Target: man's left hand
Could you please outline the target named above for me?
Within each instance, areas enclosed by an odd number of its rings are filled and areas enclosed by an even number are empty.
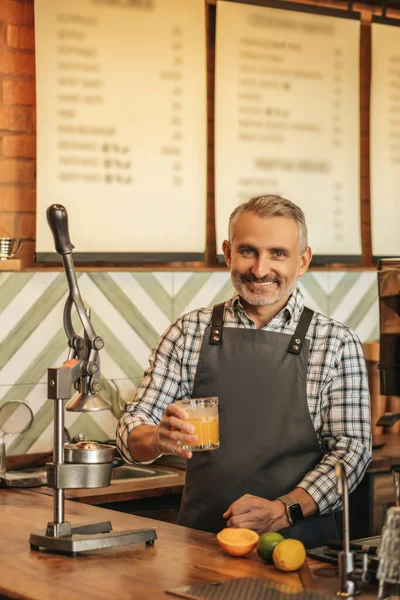
[[[269,531],[278,531],[290,525],[286,513],[284,504],[280,500],[270,501],[266,499],[248,494],[246,494],[231,504],[227,511],[223,514],[223,518],[227,519],[226,527],[245,528],[253,530],[260,534]]]

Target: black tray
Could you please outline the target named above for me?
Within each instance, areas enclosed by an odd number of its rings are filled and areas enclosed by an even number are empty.
[[[249,577],[243,578],[233,579],[221,582],[212,582],[201,584],[184,586],[165,591],[169,594],[192,600],[304,600],[331,600],[336,597],[319,593],[309,590],[304,590],[290,586],[275,583],[259,577]]]

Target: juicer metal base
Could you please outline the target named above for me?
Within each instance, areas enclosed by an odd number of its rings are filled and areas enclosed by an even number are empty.
[[[60,535],[54,536],[48,534],[51,529],[53,524],[49,524],[45,533],[31,533],[29,541],[31,549],[36,551],[43,550],[75,556],[80,552],[144,542],[148,546],[152,546],[157,538],[155,529],[143,529],[127,531],[112,531],[111,522],[106,522],[72,526],[68,523],[61,524],[66,526],[63,531],[71,531],[71,534],[65,535]]]

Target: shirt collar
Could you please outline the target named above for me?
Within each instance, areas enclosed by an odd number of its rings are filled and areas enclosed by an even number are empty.
[[[276,319],[279,320],[284,320],[288,322],[294,318],[295,323],[299,320],[304,307],[304,298],[299,288],[297,286],[296,288],[290,297],[286,305],[272,320]],[[239,295],[240,294],[236,293],[226,304],[229,309],[236,313],[244,313],[245,311]]]

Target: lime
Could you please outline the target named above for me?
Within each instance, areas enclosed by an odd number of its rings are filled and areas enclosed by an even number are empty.
[[[300,568],[306,559],[306,551],[302,542],[296,539],[286,539],[277,545],[273,552],[273,562],[277,568],[283,571],[294,571]]]
[[[274,549],[278,544],[284,540],[283,536],[277,532],[266,532],[260,536],[257,545],[257,552],[261,559],[267,563],[272,564],[272,554]]]

